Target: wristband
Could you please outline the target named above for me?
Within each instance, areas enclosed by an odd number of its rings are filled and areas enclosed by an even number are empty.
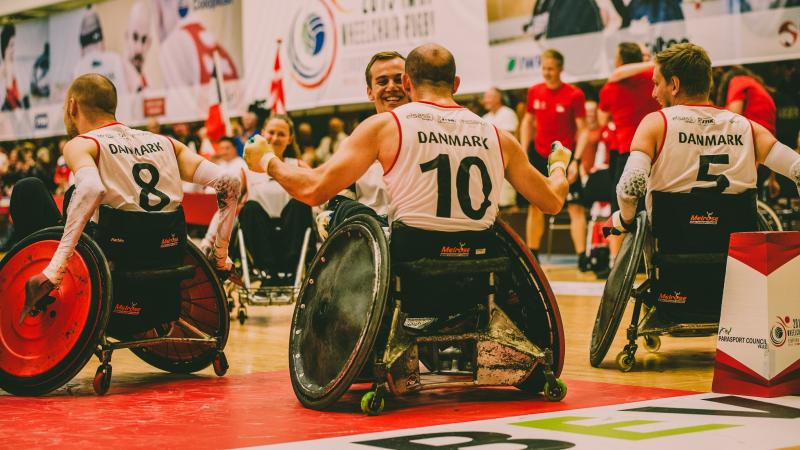
[[[269,163],[272,159],[278,157],[272,152],[268,152],[264,154],[260,160],[259,164],[263,169],[266,174],[268,170]]]

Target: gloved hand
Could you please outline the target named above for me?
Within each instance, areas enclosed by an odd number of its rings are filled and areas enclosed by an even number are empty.
[[[54,299],[48,295],[57,287],[42,273],[38,273],[27,280],[25,286],[25,302],[19,318],[20,325],[30,312],[54,302]]]
[[[554,141],[551,146],[551,152],[548,158],[548,175],[550,175],[557,169],[563,169],[566,175],[568,165],[572,156],[572,152],[566,148],[558,141]]]
[[[328,228],[333,211],[328,210],[320,212],[315,219],[318,234],[321,240],[326,240],[329,234],[327,227]]]
[[[216,258],[213,246],[209,246],[207,247],[201,247],[201,250],[214,269],[221,282],[229,280],[235,284],[242,286],[243,285],[240,274],[238,273],[234,264],[230,257],[226,256],[224,260]]]
[[[626,223],[621,216],[621,211],[617,210],[612,215],[604,225],[603,228],[603,233],[605,237],[612,235],[620,235],[629,232],[634,232],[636,229],[636,222],[635,218],[631,223]]]
[[[266,166],[271,158],[277,157],[276,156],[272,147],[262,135],[256,135],[250,138],[249,138],[245,146],[243,155],[244,159],[247,164],[249,169],[258,173],[264,173],[266,170]]]

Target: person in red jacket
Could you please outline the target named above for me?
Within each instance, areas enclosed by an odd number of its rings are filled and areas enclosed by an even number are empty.
[[[653,71],[652,67],[618,81],[608,81],[600,91],[599,118],[600,125],[604,126],[613,121],[615,127],[616,147],[618,154],[611,169],[612,181],[612,188],[615,189],[630,154],[630,148],[635,132],[641,121],[646,115],[660,109],[659,105],[651,96]],[[641,48],[638,44],[631,42],[623,42],[618,45],[615,61],[616,67],[644,62],[644,56]],[[609,239],[611,263],[619,250],[622,241],[618,236],[614,236]],[[616,200],[616,195],[612,195],[612,212],[619,209]]]
[[[570,185],[570,193],[575,199],[567,205],[571,221],[570,229],[576,253],[585,257],[579,260],[579,266],[586,266],[585,251],[586,223],[585,208],[576,200],[579,185],[577,165],[586,143],[587,135],[585,120],[585,95],[580,89],[561,80],[564,62],[563,55],[556,50],[548,49],[541,54],[541,68],[544,82],[533,85],[528,91],[526,110],[521,123],[520,138],[523,148],[528,148],[528,156],[532,165],[543,174],[547,175],[547,161],[552,141],[559,141],[567,148],[576,148],[575,157],[568,167],[568,178]],[[527,244],[533,254],[537,256],[544,229],[544,214],[531,204],[528,209],[526,225],[526,236]]]

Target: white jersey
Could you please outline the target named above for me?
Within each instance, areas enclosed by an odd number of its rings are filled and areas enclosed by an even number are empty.
[[[756,187],[756,166],[754,136],[751,122],[742,116],[726,110],[712,106],[691,106],[679,105],[660,110],[666,125],[663,145],[653,164],[649,181],[646,204],[649,212],[652,207],[651,193],[655,191],[666,192],[689,192],[694,189],[712,188],[716,186],[719,178],[724,187],[723,193],[736,194]]]
[[[395,162],[384,175],[391,202],[389,213],[389,221],[401,221],[407,225],[428,230],[451,231],[480,230],[488,229],[494,222],[498,211],[500,194],[504,176],[504,164],[497,129],[464,107],[441,106],[425,102],[413,102],[397,108],[391,112],[400,128],[400,143]]]
[[[247,170],[246,173],[247,182],[248,200],[256,201],[267,213],[271,218],[275,219],[280,218],[283,210],[292,197],[288,193],[276,180],[264,173],[258,173]],[[284,163],[294,166],[299,166],[298,160],[293,158],[285,158]]]
[[[386,216],[388,212],[390,202],[389,197],[383,177],[383,167],[378,161],[372,164],[364,175],[356,181],[355,185],[356,189],[356,200],[372,209],[379,215]]]
[[[112,123],[79,136],[95,141],[98,147],[98,170],[106,191],[101,203],[117,209],[128,211],[173,211],[180,205],[183,196],[180,174],[173,144],[168,138],[145,131],[136,130],[119,123]]]

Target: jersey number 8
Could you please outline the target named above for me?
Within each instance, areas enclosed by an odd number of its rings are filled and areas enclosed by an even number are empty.
[[[139,197],[139,204],[142,209],[149,212],[159,211],[169,204],[170,200],[166,194],[156,189],[156,186],[160,178],[158,171],[154,165],[147,163],[136,163],[132,169],[132,175],[135,182],[141,189]],[[155,196],[160,200],[155,205],[151,205],[149,195],[151,194]],[[150,180],[145,182],[142,178],[142,171],[148,171],[150,175]]]

